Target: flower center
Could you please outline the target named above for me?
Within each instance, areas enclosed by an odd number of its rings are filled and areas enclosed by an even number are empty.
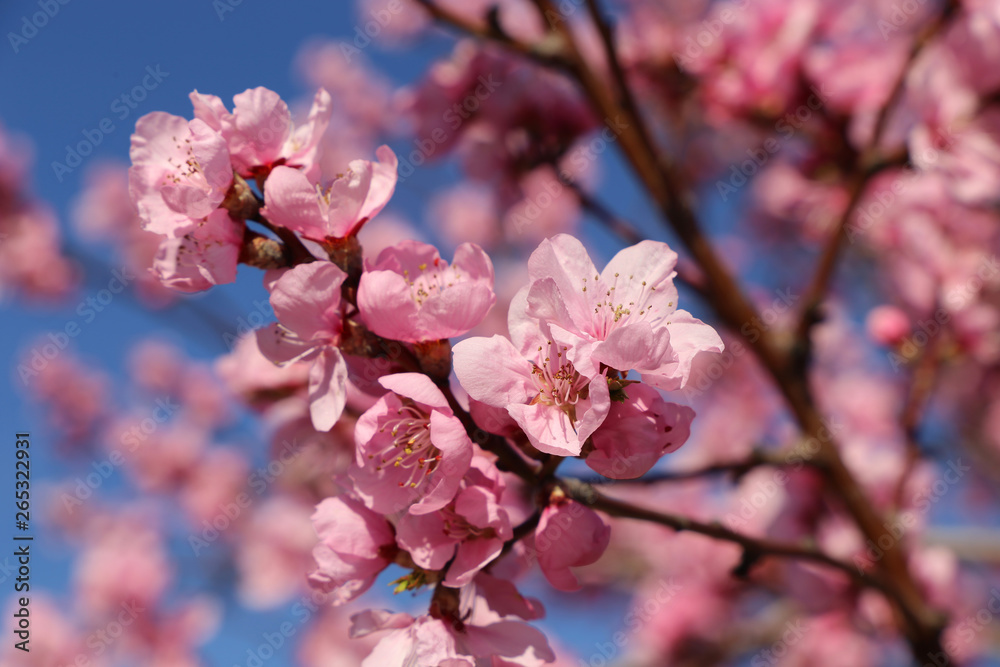
[[[183,144],[178,141],[176,137],[171,137],[176,143],[177,150],[182,153],[188,155],[183,163],[178,163],[172,156],[168,156],[166,160],[173,171],[169,172],[164,175],[165,185],[168,181],[174,184],[180,184],[185,181],[193,179],[198,176],[204,177],[202,167],[194,156],[191,139],[184,139]]]
[[[431,442],[429,416],[414,406],[406,404],[397,410],[397,416],[383,423],[379,431],[384,433],[388,430],[391,436],[381,449],[368,453],[368,459],[377,460],[376,470],[380,471],[386,467],[400,468],[409,473],[404,480],[399,481],[399,487],[416,488],[419,484],[436,470],[442,458],[441,452]]]
[[[532,379],[539,392],[530,404],[540,403],[556,407],[567,413],[572,421],[576,422],[575,409],[578,400],[587,397],[589,389],[589,380],[576,371],[572,363],[563,356],[568,348],[563,347],[561,351],[553,341],[549,341],[547,350],[541,345],[538,349],[538,363],[532,362]]]
[[[615,272],[614,278],[610,285],[601,280],[600,276],[595,275],[593,282],[588,285],[588,281],[584,277],[582,291],[589,294],[595,315],[593,335],[599,339],[606,339],[609,333],[633,319],[643,321],[654,317],[655,305],[651,300],[657,287],[648,284],[646,280],[637,280],[633,274],[626,278]],[[667,306],[674,306],[671,301]]]
[[[403,269],[403,275],[409,285],[411,298],[419,307],[426,300],[432,296],[442,293],[445,289],[454,285],[456,281],[461,281],[462,277],[456,267],[451,267],[439,258],[435,258],[431,264],[423,263],[418,266],[419,272],[414,278],[408,269]]]

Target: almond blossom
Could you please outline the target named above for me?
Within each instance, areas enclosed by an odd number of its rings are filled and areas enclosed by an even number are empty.
[[[415,618],[405,613],[392,613],[380,610],[368,610],[352,617],[351,638],[359,638],[378,632],[386,632],[381,641],[362,663],[362,667],[409,667],[413,666],[458,667],[477,667],[482,664],[540,667],[544,662],[552,662],[555,658],[542,632],[518,620],[502,620],[482,626],[426,615]]]
[[[610,395],[606,376],[597,372],[582,371],[575,366],[568,347],[559,343],[546,326],[524,318],[526,290],[522,290],[513,300],[510,310],[512,340],[496,335],[490,338],[468,338],[454,346],[454,364],[457,377],[471,398],[493,408],[505,410],[523,431],[533,446],[541,452],[563,456],[578,456],[584,444],[605,419],[610,408]]]
[[[558,493],[553,495],[553,500],[543,511],[534,535],[534,554],[545,577],[553,587],[565,591],[578,590],[581,586],[577,578],[570,568],[593,564],[600,558],[609,544],[611,529],[595,511]]]
[[[350,163],[347,172],[337,175],[332,180],[323,182],[300,170],[285,166],[274,167],[264,184],[264,191],[267,204],[261,211],[272,223],[295,231],[310,239],[321,241],[327,238],[345,238],[354,235],[369,220],[373,218],[385,207],[392,195],[396,185],[398,160],[392,150],[383,145],[375,152],[379,161],[355,160]]]
[[[441,570],[448,564],[448,573],[443,582],[445,586],[459,587],[469,583],[481,569],[500,555],[504,542],[512,538],[512,528],[508,513],[500,503],[505,484],[493,465],[481,457],[477,457],[462,482],[460,490],[448,505],[435,512],[417,515],[412,513],[402,516],[397,527],[397,537],[400,547],[408,551],[417,565],[428,570]]]
[[[309,376],[308,394],[312,421],[317,430],[329,431],[341,416],[346,402],[348,371],[345,360],[338,347],[343,325],[340,288],[346,277],[345,273],[335,265],[325,262],[313,262],[290,269],[275,281],[271,289],[270,301],[279,322],[257,331],[257,341],[261,352],[273,362],[280,365],[309,360],[313,361]]]
[[[581,242],[572,236],[561,234],[542,242],[528,260],[530,287],[527,295],[528,307],[517,319],[532,318],[548,323],[554,342],[567,348],[570,360],[579,371],[594,374],[603,366],[624,372],[634,370],[641,373],[643,381],[665,390],[675,390],[685,387],[694,357],[702,352],[721,352],[724,344],[714,329],[677,307],[678,293],[673,283],[677,255],[663,242],[643,241],[617,253],[601,273],[597,271]]]
[[[182,292],[194,292],[206,290],[215,285],[232,283],[236,277],[238,260],[243,234],[242,224],[232,219],[225,209],[217,209],[199,221],[191,220],[191,226],[180,236],[162,239],[157,249],[152,268],[154,274],[163,285]]]
[[[391,525],[382,517],[366,508],[363,504],[349,497],[343,496],[322,500],[311,519],[321,542],[312,551],[318,567],[309,577],[310,585],[332,595],[332,604],[342,604],[364,593],[372,584],[379,573],[389,565],[395,550],[394,533]]]
[[[456,497],[462,478],[472,462],[473,447],[463,425],[454,414],[446,398],[427,376],[417,373],[399,373],[381,378],[379,382],[389,392],[359,418],[356,429],[357,456],[356,465],[350,472],[357,494],[370,509],[383,514],[393,514],[405,511],[417,515],[427,514],[443,508]]]
[[[592,436],[593,449],[586,457],[587,466],[599,473],[613,479],[632,479],[640,477],[651,469],[663,455],[675,451],[688,440],[694,412],[691,408],[664,401],[656,389],[642,384],[633,384],[625,388],[623,401],[613,401],[608,415],[600,427]]]
[[[316,163],[318,145],[329,122],[332,111],[330,95],[322,88],[317,91],[307,118],[298,126],[294,123],[287,104],[273,91],[263,87],[256,87],[234,96],[234,111],[230,114],[217,96],[192,92],[190,96],[194,109],[195,118],[205,123],[224,138],[231,156],[233,169],[243,177],[266,176],[276,165],[286,165],[312,173],[318,170]]]
[[[213,213],[223,201],[233,179],[229,152],[223,136],[203,121],[196,119],[189,121],[181,117],[161,112],[153,112],[140,118],[131,139],[129,179],[130,193],[146,229],[173,238],[181,237],[197,225],[197,221]]]
[[[452,265],[441,259],[437,249],[432,246],[414,241],[403,241],[395,246],[383,250],[362,276],[358,290],[358,305],[369,329],[386,338],[414,343],[441,340],[463,335],[481,322],[497,299],[493,291],[493,264],[482,249],[472,243],[464,243],[457,248]]]

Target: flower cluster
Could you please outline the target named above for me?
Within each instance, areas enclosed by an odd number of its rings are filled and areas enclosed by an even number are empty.
[[[305,121],[297,126],[277,94],[259,87],[236,96],[231,114],[217,97],[192,92],[194,120],[153,112],[138,121],[132,144],[131,193],[145,228],[163,236],[154,267],[162,283],[185,292],[233,281],[239,261],[271,270],[264,279],[277,322],[256,331],[258,354],[297,373],[273,377],[272,391],[288,381],[303,387],[312,429],[324,434],[348,418],[354,425],[354,456],[337,480],[339,491],[319,503],[312,520],[319,538],[310,583],[339,605],[360,596],[390,564],[410,570],[396,581],[398,591],[435,586],[427,616],[368,612],[355,616],[352,635],[385,634],[365,665],[404,665],[415,654],[426,664],[473,665],[487,656],[501,656],[506,664],[532,665],[555,659],[545,637],[524,622],[541,617],[541,605],[522,597],[494,568],[502,558],[527,565],[535,560],[552,587],[569,591],[582,585],[571,569],[596,562],[609,544],[610,528],[600,515],[569,495],[552,473],[561,458],[580,457],[596,472],[615,480],[640,477],[688,438],[694,411],[666,401],[659,391],[684,388],[697,355],[722,351],[722,341],[712,328],[677,307],[676,254],[664,243],[645,241],[622,251],[598,271],[580,240],[564,233],[543,241],[528,260],[527,282],[509,304],[508,336],[465,338],[452,349],[450,339],[465,336],[482,323],[495,303],[493,263],[479,245],[461,243],[448,263],[432,245],[406,239],[365,259],[356,233],[388,204],[397,180],[397,159],[387,146],[377,150],[377,163],[359,159],[331,178],[322,173],[319,139],[331,114],[330,98],[321,88]],[[226,375],[245,392],[258,390],[238,378],[254,353],[240,349],[241,360],[227,365]]]

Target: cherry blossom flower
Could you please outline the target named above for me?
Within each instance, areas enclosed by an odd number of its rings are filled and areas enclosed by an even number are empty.
[[[240,537],[236,562],[240,574],[239,597],[247,607],[259,609],[272,608],[285,603],[302,588],[303,580],[302,573],[309,568],[310,554],[315,542],[315,533],[309,518],[311,508],[301,502],[284,495],[277,495],[263,501],[260,506],[254,508],[245,532]]]
[[[213,286],[235,282],[239,255],[243,234],[242,223],[232,219],[225,209],[217,209],[199,221],[191,220],[191,225],[183,235],[162,239],[156,253],[152,271],[164,286],[182,292],[195,292],[207,290]]]
[[[504,660],[498,664],[507,665],[539,666],[544,662],[551,662],[556,658],[541,632],[527,624],[516,620],[505,620],[483,626],[466,623],[455,623],[428,615],[415,618],[407,614],[368,610],[352,617],[351,638],[363,637],[375,632],[386,632],[381,641],[362,663],[362,667],[408,667],[412,665],[444,667],[475,667],[485,660]]]
[[[569,349],[555,340],[544,324],[540,325],[521,316],[526,307],[526,291],[522,290],[511,304],[512,341],[498,335],[488,338],[469,338],[454,346],[455,374],[471,398],[494,408],[506,410],[539,451],[560,456],[578,456],[584,444],[605,419],[610,408],[610,396],[606,377],[602,374],[581,372],[573,363]]]
[[[500,503],[504,488],[504,484],[495,466],[479,456],[474,461],[453,501],[436,512],[417,515],[411,513],[402,517],[397,527],[397,539],[400,546],[409,552],[417,565],[427,570],[440,570],[450,563],[444,586],[459,587],[470,582],[483,567],[500,555],[504,542],[512,538],[512,527],[507,513]]]
[[[140,118],[131,139],[129,179],[130,193],[146,229],[173,238],[182,236],[215,211],[224,199],[233,179],[230,157],[225,141],[219,133],[201,120],[189,120],[162,112],[153,112]]]
[[[492,263],[484,251],[474,244],[465,243],[457,247],[452,265],[441,259],[437,249],[432,246],[414,241],[403,241],[395,246],[385,249],[362,276],[358,290],[358,305],[369,329],[385,338],[415,343],[445,339],[463,335],[481,322],[497,299],[493,291],[494,274]]]
[[[286,166],[274,167],[264,186],[266,205],[261,212],[272,223],[295,231],[310,239],[321,241],[327,238],[344,238],[354,235],[369,220],[373,218],[385,207],[392,195],[397,181],[397,157],[386,145],[376,151],[378,162],[355,160],[351,162],[347,172],[324,184],[317,183],[305,172]]]
[[[11,211],[0,210],[0,292],[2,298],[15,290],[28,297],[41,300],[57,301],[71,292],[78,282],[80,271],[62,252],[59,225],[54,212],[46,205],[33,201],[28,204]]]
[[[666,402],[655,389],[641,384],[632,384],[623,389],[627,397],[622,401],[612,402],[608,416],[592,437],[594,448],[586,457],[586,464],[598,473],[613,479],[635,479],[648,472],[664,454],[674,451],[686,442],[695,412],[689,407]]]
[[[294,394],[306,385],[308,376],[308,363],[289,363],[279,367],[262,355],[255,336],[252,331],[237,338],[229,354],[218,359],[215,364],[215,372],[225,384],[228,390],[255,408],[259,404],[267,405],[277,396]]]
[[[201,94],[195,91],[190,94],[196,119],[202,121],[222,136],[228,146],[233,168],[243,177],[266,176],[274,166],[286,165],[312,173],[317,172],[316,161],[319,142],[329,123],[332,110],[330,95],[322,88],[317,91],[307,118],[298,126],[294,123],[287,104],[273,91],[263,87],[256,87],[234,96],[234,112],[229,113],[218,96]]]
[[[643,381],[665,390],[676,390],[685,387],[694,357],[701,352],[722,352],[723,344],[715,330],[677,307],[677,291],[673,283],[677,256],[665,243],[644,241],[618,252],[601,273],[597,271],[580,241],[570,235],[558,235],[541,243],[529,259],[530,288],[527,296],[528,308],[518,319],[535,318],[547,322],[555,343],[568,348],[569,357],[579,372],[594,374],[603,365],[621,371],[635,370],[641,373]]]
[[[866,319],[866,325],[867,331],[872,340],[882,345],[890,346],[899,344],[911,331],[910,319],[902,309],[891,305],[881,305],[871,310]]]
[[[577,590],[582,586],[570,568],[592,564],[600,558],[609,544],[611,529],[596,512],[577,502],[562,497],[555,500],[544,509],[534,534],[535,555],[543,573],[551,585],[559,590],[570,591]]]
[[[464,183],[439,193],[428,205],[428,214],[436,223],[436,227],[442,237],[452,245],[457,245],[464,242],[471,242],[489,250],[495,246],[500,239],[500,229],[497,211],[498,204],[492,190],[486,186]]]
[[[272,286],[270,301],[279,322],[258,330],[257,339],[261,352],[273,362],[280,365],[301,361],[313,360],[309,375],[308,391],[312,421],[317,430],[329,431],[341,416],[346,403],[347,365],[338,347],[342,329],[341,296],[340,287],[347,275],[335,265],[325,262],[315,262],[296,266],[282,275]]]
[[[359,502],[348,496],[324,499],[317,507],[311,519],[321,542],[312,551],[318,567],[308,578],[312,586],[332,595],[331,601],[337,605],[350,601],[366,591],[381,571],[389,565],[395,548],[395,540],[392,527],[385,518],[371,511]]]
[[[357,465],[349,472],[355,483],[355,491],[368,507],[382,514],[394,514],[405,510],[412,514],[426,514],[443,508],[456,496],[463,476],[469,468],[473,454],[472,444],[462,424],[454,415],[445,397],[427,376],[417,373],[400,373],[380,378],[379,383],[389,392],[359,418],[356,429]]]

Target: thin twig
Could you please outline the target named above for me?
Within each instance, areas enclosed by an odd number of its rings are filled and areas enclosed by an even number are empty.
[[[519,40],[508,34],[494,23],[480,23],[469,20],[457,13],[440,6],[432,0],[414,0],[420,5],[435,19],[460,31],[484,41],[492,41],[502,45],[511,50],[531,58],[544,65],[560,67],[566,67],[567,63],[559,57],[558,53],[546,48],[541,44],[533,44]]]
[[[634,479],[616,480],[603,477],[578,478],[582,481],[596,486],[629,484],[636,485],[648,485],[671,482],[695,480],[713,476],[730,474],[737,480],[753,469],[766,466],[778,467],[800,465],[804,460],[802,456],[794,451],[787,453],[756,449],[744,460],[715,463],[693,469],[677,471],[660,471]]]
[[[918,358],[910,382],[906,400],[900,415],[900,423],[903,433],[906,450],[904,466],[894,491],[894,504],[897,509],[902,509],[907,481],[922,457],[918,439],[918,433],[923,414],[933,391],[941,361],[939,353],[941,345],[940,341],[933,341]]]
[[[741,546],[744,551],[744,560],[754,564],[765,557],[781,557],[816,563],[841,571],[862,585],[877,589],[896,602],[906,614],[908,610],[895,587],[878,575],[865,571],[810,546],[753,537],[728,529],[717,522],[707,523],[679,515],[648,509],[605,495],[592,486],[575,479],[562,479],[559,484],[570,498],[615,517],[635,519],[659,524],[677,531],[688,531]],[[911,622],[918,622],[917,618],[911,618]]]

